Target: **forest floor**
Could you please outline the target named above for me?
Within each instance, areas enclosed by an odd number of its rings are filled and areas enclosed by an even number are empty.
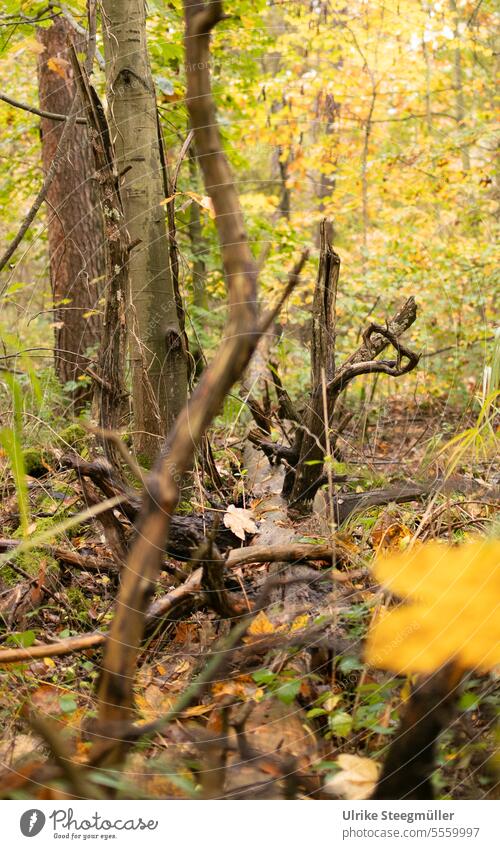
[[[217,428],[211,438],[221,484],[216,495],[207,493],[199,470],[179,512],[206,520],[207,532],[216,538],[223,557],[241,546],[311,543],[335,547],[334,571],[328,561],[226,563],[224,589],[234,608],[225,616],[220,601],[209,604],[198,580],[182,589],[197,565],[194,545],[192,559],[167,554],[155,597],[173,599],[156,619],[143,644],[135,690],[138,723],[148,723],[165,715],[204,665],[216,640],[228,634],[234,621],[252,605],[270,575],[281,579],[237,648],[232,649],[228,665],[162,733],[133,747],[120,777],[100,776],[122,798],[247,798],[336,797],[327,785],[338,768],[336,760],[341,752],[381,763],[409,695],[410,680],[367,667],[363,660],[363,640],[383,597],[369,570],[375,553],[404,549],[414,537],[454,542],[490,535],[498,514],[499,480],[492,461],[478,456],[458,464],[445,485],[415,501],[363,507],[331,534],[328,491],[317,496],[314,513],[306,520],[292,519],[279,499],[282,470],[246,443],[244,426],[238,434]],[[51,538],[50,528],[96,501],[96,484],[60,460],[69,453],[85,455],[85,439],[34,454],[29,481],[30,536],[46,532],[45,544],[22,553],[2,568],[0,611],[5,622],[1,648],[33,647],[87,634],[105,632],[111,619],[119,579],[120,545],[127,546],[134,522],[116,509],[111,532],[101,514]],[[95,713],[101,649],[97,646],[0,667],[2,794],[7,797],[71,798],[67,783],[39,772],[49,757],[54,729],[59,732],[69,759],[84,763],[90,747],[86,734]],[[441,480],[446,472],[439,446],[474,423],[474,417],[439,401],[421,402],[395,396],[354,416],[339,443],[342,458],[334,471],[347,474],[348,482],[336,487],[336,494],[379,490],[412,482]],[[433,782],[437,797],[479,798],[490,792],[493,780],[490,761],[494,748],[494,676],[471,675],[464,680],[456,717],[440,739]],[[21,541],[16,491],[5,461],[1,459],[0,553]],[[226,517],[229,504],[245,509],[251,533],[242,531],[243,540],[213,525],[214,516]],[[52,731],[42,733],[29,719],[32,711],[51,720]],[[363,789],[373,786],[377,774],[358,761]]]

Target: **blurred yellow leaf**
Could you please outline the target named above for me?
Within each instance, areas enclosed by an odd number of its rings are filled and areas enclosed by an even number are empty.
[[[207,705],[197,705],[189,708],[182,712],[182,716],[187,718],[192,717],[199,716],[211,711],[215,707],[215,703],[211,703]]]
[[[308,624],[309,620],[309,616],[306,614],[302,614],[293,621],[290,626],[290,631],[299,630],[305,628]]]
[[[376,579],[395,594],[409,602],[395,609],[385,610],[374,623],[369,634],[366,651],[366,659],[369,664],[403,674],[428,672],[453,659],[457,665],[464,669],[490,670],[500,662],[500,541],[482,541],[455,547],[431,543],[416,547],[405,553],[381,558],[375,561],[373,569]]]
[[[69,61],[59,57],[50,57],[47,61],[47,67],[55,73],[60,77],[65,80],[67,79],[68,72],[70,65]]]
[[[340,754],[336,762],[342,769],[326,782],[325,789],[334,794],[350,800],[367,799],[373,794],[380,771],[380,765],[371,759],[348,754]]]

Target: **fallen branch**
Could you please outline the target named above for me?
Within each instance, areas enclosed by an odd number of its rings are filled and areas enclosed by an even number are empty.
[[[89,634],[70,637],[52,644],[38,645],[27,648],[22,648],[4,649],[0,651],[0,665],[8,663],[28,662],[35,659],[69,654],[78,651],[82,651],[94,648],[101,645],[105,642],[106,635],[98,632],[93,632]]]
[[[50,657],[70,654],[79,651],[97,648],[105,643],[108,635],[101,632],[97,631],[88,634],[70,637],[52,644],[37,645],[26,648],[0,649],[0,665],[8,663],[28,662],[38,658]],[[157,624],[159,619],[169,614],[176,605],[201,589],[201,583],[203,570],[200,568],[194,571],[185,583],[153,602],[148,609],[145,619],[147,629]]]
[[[234,569],[244,565],[255,563],[288,562],[319,561],[326,561],[333,564],[340,551],[327,545],[320,545],[295,543],[285,545],[263,546],[251,546],[230,551],[225,562],[227,568]],[[328,573],[335,580],[343,582],[359,577],[359,572],[342,572],[334,570]],[[341,551],[342,547],[340,542]]]

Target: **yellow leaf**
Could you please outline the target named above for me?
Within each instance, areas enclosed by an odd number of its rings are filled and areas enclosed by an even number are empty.
[[[248,634],[255,636],[266,634],[270,634],[275,632],[275,627],[264,612],[260,611],[253,621],[248,630]]]
[[[24,40],[21,43],[22,48],[38,55],[42,54],[46,50],[45,46],[40,43],[35,37],[29,37]]]
[[[207,705],[197,705],[187,709],[182,712],[182,717],[194,717],[199,716],[211,711],[215,707],[215,703],[211,703]]]
[[[453,659],[458,666],[464,669],[490,670],[500,662],[500,541],[485,541],[454,547],[433,543],[419,546],[405,553],[378,559],[374,565],[374,573],[377,580],[409,603],[382,612],[371,628],[367,642],[366,659],[372,665],[402,674],[428,672]]]
[[[67,79],[68,72],[70,65],[69,61],[59,57],[50,57],[47,61],[47,67],[55,73],[60,77],[65,80]]]

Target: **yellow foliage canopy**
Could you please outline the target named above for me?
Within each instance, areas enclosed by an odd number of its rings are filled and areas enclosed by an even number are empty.
[[[373,570],[377,580],[406,603],[396,608],[384,611],[373,624],[369,634],[366,651],[366,659],[369,664],[404,674],[428,672],[451,660],[464,669],[490,670],[500,662],[500,541],[483,541],[456,547],[432,543],[419,546],[403,553],[376,559]]]

